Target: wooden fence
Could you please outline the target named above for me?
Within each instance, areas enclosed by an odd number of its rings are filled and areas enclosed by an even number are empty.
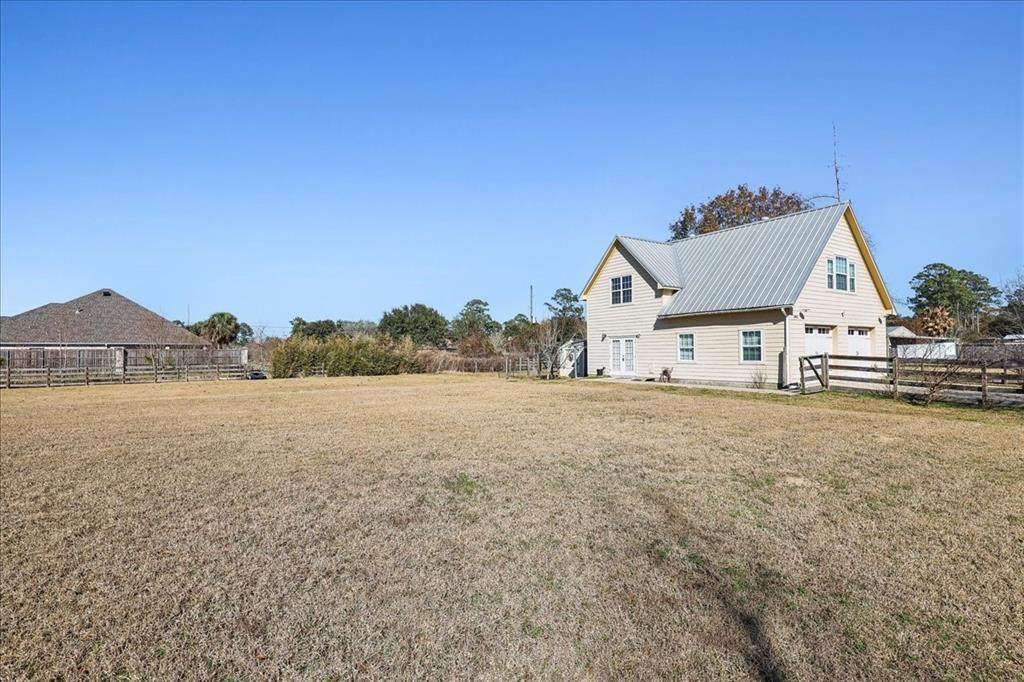
[[[66,386],[83,386],[107,384],[124,384],[226,380],[241,379],[245,377],[245,367],[241,365],[186,365],[173,367],[143,366],[120,368],[101,367],[49,368],[13,368],[8,365],[3,368],[1,387],[7,388],[55,387]]]
[[[62,346],[40,347],[9,347],[0,348],[0,359],[3,365],[18,369],[83,369],[87,367],[94,369],[105,368],[119,370],[122,366],[135,367],[150,367],[155,364],[159,367],[214,365],[224,366],[247,364],[247,351],[242,348],[225,348],[221,349],[193,348],[111,347],[78,347]]]
[[[1000,404],[1024,406],[1024,361],[1017,359],[1005,359],[989,361],[968,360],[961,358],[939,359],[822,354],[800,357],[800,384],[802,393],[812,393],[824,390],[862,390],[888,393],[897,399],[903,396],[919,397],[929,401],[937,399],[960,401],[979,402],[983,405]]]

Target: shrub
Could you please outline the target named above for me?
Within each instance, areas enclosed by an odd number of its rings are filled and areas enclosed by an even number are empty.
[[[750,381],[748,385],[750,388],[761,389],[765,388],[767,383],[767,375],[763,369],[758,368],[752,371],[750,377]]]
[[[358,336],[353,339],[341,336],[336,336],[323,340],[306,337],[293,337],[283,342],[274,349],[271,359],[271,373],[276,378],[303,376],[323,371],[329,376],[364,376],[422,372],[422,364],[416,359],[416,346],[408,338],[396,343],[385,337]]]

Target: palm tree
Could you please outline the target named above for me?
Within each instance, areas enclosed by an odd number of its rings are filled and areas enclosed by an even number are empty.
[[[201,329],[202,335],[208,339],[211,343],[218,347],[224,346],[234,342],[237,338],[240,328],[239,322],[233,314],[225,312],[219,312],[211,315],[208,319],[201,323]]]

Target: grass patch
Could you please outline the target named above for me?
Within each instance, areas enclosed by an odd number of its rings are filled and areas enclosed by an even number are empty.
[[[444,480],[444,487],[456,498],[465,500],[487,495],[488,491],[487,487],[480,481],[476,480],[467,473],[461,472],[454,477]]]
[[[912,406],[876,398],[822,394],[803,398],[590,381],[541,382],[460,375],[89,387],[0,392],[0,679],[346,678],[637,679],[844,679],[1012,679],[1024,677],[1024,643],[1018,635],[1024,594],[1018,548],[1024,544],[1024,455],[1016,448],[1024,422],[1018,414],[969,408]]]

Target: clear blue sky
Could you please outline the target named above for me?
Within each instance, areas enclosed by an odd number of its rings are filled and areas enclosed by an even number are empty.
[[[741,183],[774,184],[810,195],[831,192],[831,122],[838,123],[846,193],[877,245],[876,257],[895,297],[906,298],[909,278],[928,262],[944,261],[1002,281],[1024,262],[1022,4],[791,5],[553,4],[6,4],[2,8],[2,101],[0,105],[0,308],[5,315],[109,286],[173,319],[227,310],[250,322],[284,327],[291,317],[373,319],[395,305],[422,301],[451,316],[471,297],[485,298],[500,321],[526,310],[531,282],[540,302],[562,285],[579,291],[613,234],[662,238],[681,207]]]

